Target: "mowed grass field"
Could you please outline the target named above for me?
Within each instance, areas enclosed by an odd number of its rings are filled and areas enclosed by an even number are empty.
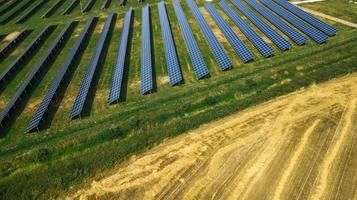
[[[12,77],[0,91],[0,106],[2,110],[17,89],[70,19],[75,19],[79,22],[70,38],[59,54],[53,65],[47,66],[48,70],[28,93],[29,97],[18,111],[18,115],[6,130],[1,133],[0,146],[0,195],[9,199],[53,198],[69,190],[70,186],[77,186],[86,181],[97,177],[133,154],[151,147],[168,137],[172,137],[198,126],[203,123],[218,119],[237,111],[311,84],[328,80],[357,70],[357,48],[357,30],[329,21],[328,23],[339,29],[337,36],[330,38],[326,44],[319,45],[311,40],[304,46],[294,45],[288,52],[282,52],[267,39],[276,52],[274,57],[266,59],[261,56],[232,22],[228,21],[235,31],[254,54],[254,61],[247,64],[242,63],[209,15],[205,15],[215,33],[234,63],[232,70],[221,72],[185,1],[181,2],[210,73],[210,77],[200,81],[196,80],[189,56],[171,2],[166,3],[166,7],[170,22],[184,80],[183,84],[173,88],[169,85],[156,1],[150,1],[154,56],[153,63],[157,89],[152,95],[140,96],[141,15],[141,3],[129,2],[123,7],[118,6],[117,2],[113,1],[109,9],[100,12],[100,7],[103,1],[97,0],[91,11],[82,15],[77,7],[69,17],[60,15],[69,3],[67,0],[49,19],[39,19],[55,1],[51,0],[25,23],[21,25],[14,25],[15,19],[11,20],[8,24],[0,26],[0,35],[26,29],[35,29],[9,56],[0,62],[0,73],[4,71],[39,33],[47,24],[54,24],[58,26],[43,43],[26,65],[22,66]],[[25,129],[35,111],[87,20],[90,15],[100,16],[99,20],[66,87],[62,92],[63,98],[56,102],[50,119],[45,121],[45,129],[37,133],[25,134]],[[85,105],[86,115],[81,119],[69,120],[68,116],[107,16],[110,11],[118,13],[116,23],[105,48],[107,52],[103,62],[98,68],[90,94],[91,100]],[[115,105],[108,105],[107,101],[113,69],[115,62],[124,14],[131,5],[134,9],[134,14],[130,39],[125,100]],[[13,9],[0,17],[3,19],[28,1],[23,1]],[[340,15],[344,14],[344,9],[335,9]],[[256,27],[252,25],[259,35],[264,36]],[[229,18],[216,6],[224,18]],[[324,7],[327,13],[334,8]],[[203,6],[205,1],[198,1],[199,6]],[[6,41],[2,40],[0,46],[6,45]]]

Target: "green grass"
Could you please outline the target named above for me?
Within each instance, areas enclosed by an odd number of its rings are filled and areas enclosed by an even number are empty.
[[[266,59],[261,57],[243,35],[241,38],[255,54],[255,61],[243,65],[225,38],[218,38],[234,62],[233,70],[224,72],[220,71],[193,17],[186,4],[181,2],[212,77],[200,81],[196,80],[188,53],[172,6],[167,3],[167,10],[185,82],[181,85],[173,88],[169,87],[157,7],[151,2],[151,17],[154,41],[155,69],[158,89],[154,94],[144,96],[140,96],[141,14],[140,5],[134,1],[129,3],[135,7],[129,70],[127,100],[118,104],[109,106],[107,100],[113,68],[115,61],[124,13],[130,5],[121,8],[113,1],[110,8],[103,12],[98,11],[103,1],[98,0],[89,14],[81,15],[78,6],[71,16],[59,15],[69,3],[68,0],[50,19],[38,19],[56,1],[52,0],[23,25],[14,25],[14,20],[0,29],[0,35],[25,28],[35,29],[9,57],[0,63],[1,73],[48,23],[58,25],[33,58],[19,72],[0,95],[0,108],[2,109],[31,70],[61,31],[69,19],[76,19],[80,21],[73,34],[43,78],[31,93],[30,98],[21,114],[12,125],[10,131],[0,137],[0,199],[46,199],[58,197],[69,191],[71,185],[73,190],[94,178],[97,178],[133,154],[146,150],[166,138],[172,137],[211,121],[306,86],[357,71],[357,48],[357,37],[356,30],[328,21],[340,30],[337,36],[330,38],[326,44],[319,45],[310,40],[308,44],[301,47],[294,45],[292,49],[286,52],[281,52],[274,46],[276,56]],[[67,89],[49,128],[37,133],[25,134],[24,130],[32,115],[45,94],[49,85],[60,68],[89,15],[98,15],[100,18]],[[108,45],[108,53],[100,73],[93,103],[90,109],[90,115],[78,120],[70,121],[68,116],[107,15],[111,10],[118,13],[117,21]],[[218,29],[214,22],[211,28]],[[199,5],[203,5],[204,1],[199,1]],[[242,35],[235,27],[237,34]],[[252,27],[261,35],[257,28]]]
[[[351,3],[350,4],[350,0],[325,0],[327,1],[316,3],[306,4],[302,4],[302,6],[311,9],[322,12],[329,15],[349,21],[355,23],[357,23],[357,4]],[[356,1],[351,1],[354,2]]]

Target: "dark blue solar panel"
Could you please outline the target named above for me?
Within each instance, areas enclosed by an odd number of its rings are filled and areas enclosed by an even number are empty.
[[[226,53],[216,37],[205,19],[204,18],[199,10],[199,9],[193,0],[186,0],[195,18],[198,23],[200,28],[203,33],[206,40],[215,58],[221,69],[221,70],[225,70],[230,68],[232,67],[232,63],[230,59]]]
[[[80,0],[73,0],[71,3],[65,10],[62,14],[63,15],[67,15],[71,13],[74,9],[80,2]]]
[[[48,1],[49,0],[42,0],[29,11],[15,22],[17,24],[21,24],[28,20],[31,16],[32,16],[45,5]]]
[[[178,0],[174,0],[173,5],[176,15],[178,21],[180,25],[181,29],[186,45],[188,49],[189,53],[195,72],[197,79],[200,79],[207,76],[209,73],[203,58],[196,41],[190,28],[186,18],[180,4]]]
[[[151,46],[150,25],[150,21],[149,6],[147,5],[142,8],[142,35],[141,66],[141,94],[143,95],[149,92],[153,92],[153,79],[151,51]]]
[[[306,12],[302,10],[296,6],[284,0],[273,0],[283,7],[296,15],[316,28],[323,32],[329,36],[333,36],[336,35],[337,31],[336,29],[324,22],[318,19]]]
[[[108,102],[110,104],[119,101],[121,96],[122,82],[123,80],[125,59],[127,50],[129,32],[130,30],[130,26],[132,13],[132,9],[130,6],[130,9],[126,12],[120,41],[119,46],[119,51],[118,51],[116,63],[114,69],[114,74],[113,72],[111,87]]]
[[[33,41],[17,58],[9,67],[4,70],[0,76],[0,84],[2,84],[10,74],[18,69],[18,68],[23,67],[22,65],[26,57],[27,57],[32,54],[41,43],[41,40],[43,40],[48,37],[54,27],[50,25],[46,27]]]
[[[55,4],[52,4],[54,5],[50,8],[49,8],[47,12],[43,15],[42,16],[41,18],[47,18],[51,16],[52,16],[53,13],[57,10],[58,10],[59,7],[64,4],[65,0],[57,0]]]
[[[0,116],[0,124],[4,124],[3,123],[7,116],[11,115],[10,111],[12,111],[15,106],[16,103],[21,100],[21,96],[25,94],[27,89],[33,84],[35,84],[33,80],[36,80],[36,76],[38,76],[43,68],[49,67],[48,64],[50,61],[55,59],[55,53],[60,51],[61,48],[68,39],[70,34],[72,31],[75,24],[71,21],[52,44],[49,48],[46,53],[40,60],[25,79],[19,88],[1,113]]]
[[[0,50],[0,61],[8,55],[11,51],[12,50],[28,36],[32,31],[33,30],[27,30],[23,31],[11,41],[4,47]]]
[[[245,0],[252,8],[264,17],[271,23],[277,27],[278,29],[284,33],[298,45],[302,45],[306,44],[307,40],[307,38],[291,27],[278,17],[273,14],[263,6],[260,4],[255,1],[257,0]]]
[[[80,88],[75,101],[72,108],[70,115],[69,114],[70,119],[72,119],[80,116],[82,112],[84,104],[91,86],[93,77],[103,52],[103,48],[106,42],[108,37],[107,37],[110,30],[115,17],[115,13],[110,13],[107,19],[103,28],[99,39],[95,48],[95,50],[92,56],[86,72],[80,86]]]
[[[119,4],[120,6],[124,6],[126,1],[124,0],[119,0]]]
[[[243,42],[241,41],[229,25],[218,12],[215,8],[211,3],[206,3],[205,7],[216,23],[220,29],[226,37],[229,43],[231,44],[235,51],[243,62],[245,63],[249,61],[253,60],[253,55]]]
[[[106,9],[110,6],[111,0],[105,0],[102,5],[101,8],[102,9]]]
[[[274,52],[272,48],[254,31],[237,13],[230,7],[228,5],[225,1],[221,1],[220,3],[219,1],[219,5],[223,10],[233,21],[239,28],[242,32],[255,47],[264,57],[269,57],[274,55]]]
[[[66,74],[71,66],[75,61],[81,48],[83,45],[84,41],[88,39],[90,35],[89,33],[92,28],[94,27],[96,18],[92,17],[91,16],[81,32],[80,35],[74,44],[70,52],[66,58],[59,71],[53,81],[41,103],[37,109],[35,113],[27,127],[26,131],[29,132],[36,130],[38,130],[40,123],[44,117],[44,116],[50,105],[50,104],[55,97],[55,95],[59,88]]]
[[[328,37],[327,36],[306,23],[281,7],[277,5],[277,4],[270,0],[261,0],[260,2],[287,21],[308,36],[318,43],[325,43]]]
[[[160,19],[163,41],[165,49],[165,55],[167,68],[170,79],[170,83],[172,86],[178,84],[182,82],[182,76],[179,65],[178,61],[177,54],[171,31],[170,26],[167,15],[164,1],[161,1],[158,5]]]
[[[231,0],[231,1],[235,7],[241,11],[251,22],[269,38],[275,44],[282,50],[286,50],[290,48],[291,44],[278,33],[273,29],[264,21],[260,18],[252,11],[239,0]]]
[[[82,11],[82,12],[86,13],[84,12],[89,12],[90,10],[93,6],[95,2],[95,0],[89,0],[85,6]]]

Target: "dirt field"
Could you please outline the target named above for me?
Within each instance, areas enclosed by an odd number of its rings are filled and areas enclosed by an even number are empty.
[[[69,199],[81,199],[357,199],[357,74],[349,76],[293,93],[203,126],[198,129],[165,142],[141,155],[134,156],[109,175],[101,180],[93,182],[89,187],[79,191]]]

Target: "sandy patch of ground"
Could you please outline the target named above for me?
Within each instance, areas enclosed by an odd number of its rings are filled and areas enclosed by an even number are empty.
[[[8,42],[13,40],[18,37],[18,35],[22,32],[15,32],[8,34],[4,39],[4,41],[8,41]]]
[[[199,128],[181,136],[168,140],[144,153],[133,157],[113,171],[106,177],[97,181],[93,181],[91,185],[78,191],[67,199],[263,199],[355,199],[357,195],[357,122],[357,73],[284,96],[263,104],[250,108],[209,124],[203,125]]]

